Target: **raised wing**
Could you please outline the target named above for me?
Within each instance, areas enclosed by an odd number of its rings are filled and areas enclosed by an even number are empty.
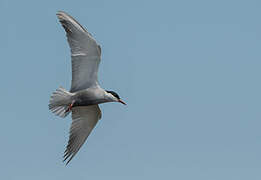
[[[81,26],[78,22],[69,15],[64,12],[59,11],[56,15],[64,28],[66,32],[68,42],[71,50],[72,70],[72,77],[71,92],[74,92],[98,85],[98,80],[97,76],[101,55],[101,49],[95,40],[88,31]]]
[[[64,161],[68,160],[66,163],[67,165],[76,154],[79,150],[95,126],[98,121],[101,117],[101,113],[100,109],[98,105],[93,105],[91,106],[83,106],[73,107],[72,110],[72,122],[70,130],[70,135],[67,147],[64,154]]]

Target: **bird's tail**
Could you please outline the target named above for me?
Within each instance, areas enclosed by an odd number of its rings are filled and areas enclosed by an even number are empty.
[[[59,87],[51,96],[49,103],[49,108],[54,114],[63,118],[67,116],[70,112],[70,108],[69,108],[72,102],[72,96],[73,94],[64,89],[65,88]]]

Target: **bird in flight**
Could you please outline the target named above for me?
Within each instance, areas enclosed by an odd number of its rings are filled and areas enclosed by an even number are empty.
[[[63,118],[67,116],[72,111],[72,123],[70,128],[70,132],[68,144],[64,153],[64,160],[68,164],[79,150],[101,117],[101,111],[98,104],[109,102],[119,102],[126,105],[124,101],[121,100],[118,94],[113,91],[107,91],[101,88],[98,82],[97,75],[101,57],[101,48],[89,32],[72,17],[65,12],[59,11],[57,14],[58,19],[65,30],[67,38],[71,51],[72,77],[71,87],[70,91],[65,90],[64,88],[60,87],[52,94],[49,103],[49,108],[54,114]]]

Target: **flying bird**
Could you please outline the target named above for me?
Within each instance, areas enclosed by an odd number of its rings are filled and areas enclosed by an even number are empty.
[[[70,132],[68,144],[64,153],[64,161],[68,164],[76,154],[84,143],[100,118],[101,120],[101,111],[98,104],[109,102],[119,102],[126,105],[124,101],[121,100],[118,94],[113,91],[107,91],[101,88],[98,82],[97,74],[101,58],[101,47],[87,30],[72,17],[65,12],[59,11],[57,14],[58,19],[65,30],[67,38],[71,51],[72,76],[71,87],[70,91],[65,90],[64,88],[60,87],[52,94],[49,103],[49,108],[54,114],[63,118],[67,116],[71,111],[72,115],[72,123],[70,128]]]

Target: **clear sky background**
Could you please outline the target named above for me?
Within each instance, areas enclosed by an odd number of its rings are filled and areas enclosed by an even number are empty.
[[[0,34],[1,64],[0,68],[1,96],[0,110],[1,114],[0,138],[1,146],[0,179],[13,180],[21,179],[30,180],[85,179],[98,180],[102,179],[115,180],[147,179],[152,180],[165,179],[192,180],[261,180],[261,86],[260,82],[261,72],[261,1],[226,0],[212,1],[207,0],[159,1],[142,1],[138,0],[126,1],[95,1],[83,0],[79,1],[27,0],[0,0],[0,15],[1,25]],[[70,53],[63,28],[55,17],[58,10],[63,10],[69,13],[91,32],[102,47],[102,60],[100,65],[99,80],[103,88],[116,91],[127,103],[128,107],[114,102],[101,105],[103,116],[83,147],[69,165],[65,166],[62,160],[63,152],[67,143],[71,116],[64,119],[54,116],[48,109],[48,103],[51,93],[60,86],[70,89],[71,74]]]

